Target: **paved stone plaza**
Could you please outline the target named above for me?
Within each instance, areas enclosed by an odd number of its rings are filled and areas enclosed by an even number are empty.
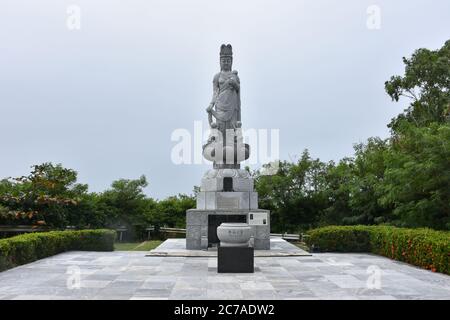
[[[0,299],[196,299],[450,299],[450,277],[442,274],[434,273],[386,258],[368,254],[315,254],[311,256],[255,257],[255,274],[217,274],[217,257],[176,257],[146,256],[146,252],[76,252],[64,253],[25,265],[0,273]],[[76,283],[80,283],[80,288],[76,288]],[[377,274],[381,275],[377,283]],[[78,272],[80,281],[76,280]]]

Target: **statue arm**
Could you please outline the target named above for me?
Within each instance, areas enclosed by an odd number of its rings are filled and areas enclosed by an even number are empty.
[[[212,108],[215,104],[217,100],[219,92],[219,84],[218,80],[219,74],[218,74],[214,76],[213,81],[213,96],[211,101],[210,104],[209,108],[213,109]]]
[[[235,86],[237,93],[238,98],[237,111],[237,123],[238,121],[237,127],[241,128],[241,107],[240,90],[240,80],[238,76],[237,75],[237,71],[235,71],[236,73],[236,86]]]
[[[219,91],[219,84],[218,82],[219,74],[216,74],[213,79],[213,96],[211,101],[207,109],[206,110],[208,114],[208,121],[211,128],[214,126],[213,121],[213,117],[212,119],[213,113],[213,108],[216,103],[218,97]]]
[[[238,76],[237,75],[237,71],[233,71],[236,75],[236,80],[234,84],[234,86],[237,92],[240,93],[240,80]]]
[[[241,105],[240,92],[238,89],[237,93],[238,97],[237,114],[237,119],[238,125],[237,125],[240,129],[241,125]]]

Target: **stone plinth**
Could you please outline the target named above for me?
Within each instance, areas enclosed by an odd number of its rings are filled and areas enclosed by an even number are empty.
[[[248,247],[218,247],[218,273],[254,273],[254,248]]]

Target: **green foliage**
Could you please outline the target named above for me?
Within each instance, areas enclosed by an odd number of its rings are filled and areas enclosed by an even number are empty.
[[[317,213],[324,209],[326,204],[324,188],[327,169],[327,165],[316,159],[312,159],[306,149],[297,163],[280,162],[277,174],[273,175],[261,175],[259,171],[254,173],[256,190],[259,194],[259,207],[271,210],[271,229],[275,232],[287,231],[294,232],[304,229],[309,229],[316,221]]]
[[[310,246],[314,245],[315,248],[323,252],[370,252],[370,238],[366,226],[327,226],[316,229],[309,230],[307,233],[309,237],[306,238],[306,243]]]
[[[396,132],[403,121],[409,122],[419,126],[426,126],[433,122],[442,123],[448,121],[450,114],[450,39],[441,49],[433,51],[426,49],[420,49],[415,52],[410,59],[402,58],[405,65],[405,74],[403,77],[399,76],[393,76],[390,80],[385,83],[385,90],[394,101],[399,101],[400,97],[406,97],[412,100],[412,102],[405,112],[393,119],[389,126]]]
[[[312,160],[306,150],[298,163],[280,162],[280,168],[277,174],[272,176],[265,176],[255,173],[255,185],[259,195],[259,207],[271,210],[271,223],[273,232],[296,232],[314,227],[332,224],[357,225],[389,224],[404,227],[426,227],[450,231],[450,125],[433,123],[428,127],[420,127],[404,122],[396,138],[384,140],[377,138],[371,138],[364,144],[355,145],[355,157],[342,159],[338,164],[321,162],[317,159]]]
[[[79,197],[87,191],[87,185],[76,184],[77,174],[74,170],[64,168],[59,164],[56,166],[50,163],[46,163],[39,165],[35,165],[30,175],[12,179],[5,179],[0,182],[0,204],[10,210],[0,210],[0,223],[8,222],[14,224],[22,224],[45,225],[53,227],[65,227],[67,223],[66,217],[67,213],[70,209],[78,204]]]
[[[0,182],[0,224],[13,225],[43,225],[55,229],[63,229],[67,226],[73,226],[80,229],[99,228],[116,228],[124,225],[128,230],[128,239],[139,239],[145,237],[145,228],[152,224],[158,226],[185,227],[185,210],[195,207],[195,197],[186,195],[180,195],[157,201],[146,196],[143,189],[149,185],[144,175],[135,180],[121,179],[113,182],[111,188],[101,193],[89,193],[86,185],[76,184],[77,174],[74,170],[64,168],[59,164],[45,163],[34,167],[29,176],[12,179],[5,179]]]
[[[327,203],[325,208],[319,217],[317,217],[319,225],[336,224],[341,224],[346,217],[350,217],[359,214],[354,212],[353,208],[350,205],[350,200],[355,178],[354,171],[354,164],[352,158],[344,158],[336,165],[332,162],[330,162],[327,169],[325,195]]]
[[[323,252],[369,252],[401,261],[434,271],[450,274],[450,263],[449,259],[450,245],[450,232],[437,231],[429,229],[414,229],[398,228],[390,226],[329,226],[308,231],[309,237],[305,240],[309,246],[313,245]]]
[[[356,215],[348,216],[343,219],[344,224],[371,224],[385,221],[391,210],[387,210],[379,205],[378,200],[380,196],[379,184],[384,180],[385,167],[384,156],[389,147],[388,142],[379,138],[370,138],[366,144],[361,144],[355,145],[355,158],[352,166],[354,178],[350,187],[350,191],[349,206]]]
[[[196,199],[192,196],[182,194],[177,195],[179,196],[173,196],[163,200],[159,201],[148,214],[148,222],[158,228],[164,226],[178,228],[185,228],[186,224],[186,210],[190,209],[195,208],[196,204]]]
[[[370,138],[366,144],[358,144],[354,146],[355,150],[355,157],[342,159],[337,165],[330,163],[326,174],[326,183],[324,187],[328,203],[320,219],[321,225],[334,224],[347,224],[351,225],[362,224],[371,224],[384,222],[388,220],[391,210],[389,206],[384,207],[379,204],[380,190],[380,184],[384,180],[385,166],[385,152],[389,149],[389,145],[388,141],[377,138]]]
[[[72,250],[93,251],[114,251],[115,230],[97,230],[65,231],[57,231],[27,234],[17,236],[0,240],[0,271],[27,263],[63,252]]]
[[[385,157],[386,167],[385,176],[380,186],[380,203],[384,206],[393,208],[393,222],[399,226],[426,227],[450,230],[450,125],[433,123],[428,127],[417,127],[408,123],[403,123],[401,130],[402,134],[400,138],[394,142]]]
[[[122,179],[113,182],[111,188],[99,195],[97,204],[102,210],[107,212],[108,223],[116,227],[121,225],[130,226],[144,223],[144,219],[146,210],[154,205],[153,200],[147,199],[143,191],[143,190],[148,184],[145,176],[141,176],[140,178],[135,180]]]

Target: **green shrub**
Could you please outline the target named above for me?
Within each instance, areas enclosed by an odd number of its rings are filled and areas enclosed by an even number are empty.
[[[410,229],[387,226],[329,226],[308,231],[309,236],[306,240],[307,244],[316,248],[323,252],[369,252],[391,258],[434,271],[450,274],[449,258],[450,252],[450,232],[441,231],[437,231],[429,229]]]
[[[344,227],[345,228],[331,226],[312,230],[308,232],[309,238],[306,239],[307,243],[313,245],[319,250],[327,252],[329,251],[334,252],[370,252],[369,241],[369,236],[364,226],[359,226],[350,228]]]
[[[63,252],[72,250],[91,251],[113,251],[114,247],[115,231],[103,229],[97,230],[63,231],[42,232],[38,233],[26,234],[0,240],[0,271],[4,270]]]

